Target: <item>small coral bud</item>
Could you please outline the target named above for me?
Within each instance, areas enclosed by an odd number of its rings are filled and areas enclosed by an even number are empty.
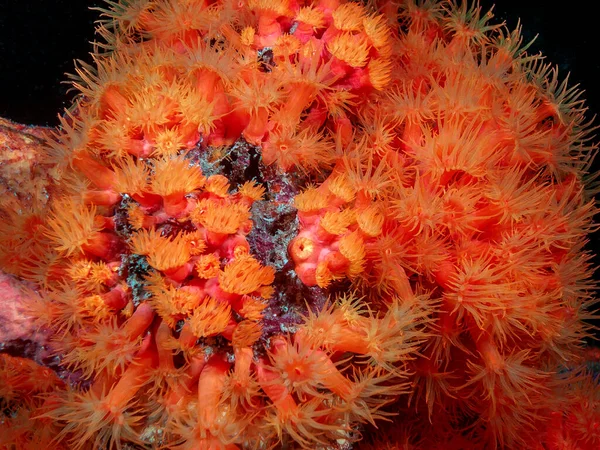
[[[385,218],[378,207],[372,205],[362,210],[356,215],[356,219],[359,226],[360,230],[370,237],[376,237],[381,235]]]
[[[250,248],[249,244],[247,240],[242,234],[239,233],[229,237],[224,241],[219,249],[219,253],[220,257],[229,260],[234,259],[239,257],[250,253]]]
[[[329,268],[327,262],[323,261],[318,263],[316,268],[315,277],[316,281],[316,285],[322,288],[327,288],[332,281],[334,280],[334,276],[332,272]]]
[[[322,262],[325,262],[330,270],[334,273],[339,275],[344,274],[349,267],[350,263],[348,259],[341,252],[337,251],[333,251],[326,254],[324,258],[322,258]]]
[[[154,148],[151,155],[161,157],[172,157],[176,155],[180,149],[185,148],[184,139],[181,133],[178,129],[167,129],[165,130],[161,130],[154,135],[153,144]],[[145,155],[138,155],[143,157]]]
[[[301,41],[294,35],[284,34],[278,38],[273,48],[274,57],[278,59],[285,60],[296,53],[297,53],[301,46]]]
[[[183,236],[177,236],[172,238],[161,236],[159,232],[155,229],[147,230],[142,229],[131,238],[130,245],[132,252],[147,256],[148,262],[154,268],[161,271],[178,271],[189,261],[191,257],[189,244]]]
[[[238,258],[226,265],[219,275],[219,284],[221,289],[226,292],[241,295],[255,293],[261,286],[273,284],[274,279],[274,268],[267,266],[262,266],[260,262],[250,256],[243,256]]]
[[[69,277],[80,287],[91,292],[98,292],[105,286],[112,286],[118,281],[118,275],[114,269],[115,268],[102,262],[93,262],[83,259],[72,264],[67,270]]]
[[[453,286],[452,282],[457,276],[458,269],[455,262],[454,262],[448,258],[440,263],[438,266],[438,269],[435,273],[435,280],[441,287],[445,289],[449,289]]]
[[[257,295],[264,299],[268,299],[272,297],[273,296],[275,292],[275,288],[271,285],[264,285],[266,286],[261,286],[257,291]]]
[[[298,216],[302,223],[307,224],[316,220],[315,215],[328,206],[328,196],[323,194],[323,192],[313,187],[309,187],[294,198],[294,205],[299,211]]]
[[[324,13],[320,10],[312,6],[301,7],[296,15],[295,19],[298,24],[294,35],[303,42],[306,42],[315,32],[317,30],[324,28],[326,23]]]
[[[364,269],[366,251],[363,239],[357,231],[344,236],[340,239],[339,244],[340,253],[350,261],[350,266],[348,270],[348,275],[351,279],[362,273]]]
[[[217,255],[212,253],[207,255],[201,255],[197,261],[195,267],[196,273],[198,277],[204,279],[208,279],[216,277],[220,272],[220,261]]]
[[[351,209],[347,209],[340,211],[327,211],[319,223],[320,226],[328,233],[334,235],[340,235],[344,234],[348,231],[348,227],[354,223],[356,219],[354,211]]]
[[[206,191],[216,195],[217,196],[223,198],[227,197],[230,186],[229,181],[225,176],[221,175],[211,175],[207,180],[204,189]]]
[[[369,81],[374,88],[378,90],[383,90],[390,82],[391,78],[392,66],[390,61],[386,59],[380,58],[375,59],[371,59],[367,67]]]
[[[363,6],[357,3],[350,2],[341,5],[332,12],[333,24],[338,30],[347,31],[360,31],[363,26],[363,19],[365,19],[365,11]]]
[[[242,348],[251,346],[262,336],[262,326],[257,322],[249,320],[243,320],[237,324],[233,332],[231,341],[234,348]]]
[[[230,305],[221,302],[213,298],[207,297],[196,306],[189,320],[190,328],[195,337],[206,337],[215,335],[223,332],[229,324],[231,317],[231,309]]]
[[[241,44],[248,47],[253,45],[254,44],[255,34],[255,29],[252,27],[246,26],[242,31],[240,36],[240,40]]]
[[[175,327],[177,318],[189,315],[199,303],[199,295],[188,288],[177,288],[169,283],[158,273],[155,273],[146,277],[147,289],[151,296],[148,301],[156,311],[170,327]]]
[[[203,238],[204,234],[200,231],[194,231],[196,232],[186,233],[181,236],[187,243],[191,255],[194,256],[201,255],[205,251],[206,247],[206,243]]]
[[[336,135],[339,136],[339,141],[344,145],[348,145],[352,142],[353,136],[355,131],[352,123],[348,117],[337,117],[333,119],[333,125]]]
[[[233,203],[222,201],[204,199],[197,203],[196,207],[191,213],[191,217],[193,221],[205,227],[208,232],[207,237],[208,243],[213,246],[221,246],[228,236],[237,232],[243,223],[250,219],[250,212],[247,206],[239,203]]]
[[[121,316],[127,319],[129,318],[133,315],[135,307],[132,301],[129,301],[125,307],[120,311]]]
[[[497,373],[503,369],[505,365],[505,357],[500,352],[497,345],[493,341],[489,335],[485,333],[476,333],[480,335],[479,339],[477,339],[477,347],[482,357],[484,364],[489,371]]]
[[[262,311],[269,305],[263,301],[254,298],[247,295],[243,295],[240,300],[234,307],[240,316],[253,321],[258,321],[262,319]],[[241,304],[241,307],[238,306]]]
[[[307,260],[315,253],[316,249],[315,242],[307,237],[298,236],[290,242],[288,251],[294,262],[298,264]]]
[[[114,166],[115,177],[114,190],[120,193],[125,193],[131,195],[143,195],[149,191],[149,181],[150,171],[144,160],[138,159],[137,160],[131,157],[127,157],[120,160],[118,165]]]
[[[331,177],[327,180],[327,187],[331,193],[337,197],[344,202],[350,202],[354,199],[356,195],[356,191],[352,184],[349,180],[347,176],[343,175],[339,175]]]
[[[84,245],[91,245],[92,241],[98,238],[101,229],[95,221],[96,211],[95,206],[87,207],[83,205],[77,204],[71,199],[54,202],[53,209],[53,213],[48,221],[48,225],[51,229],[46,233],[56,246],[57,250],[65,253],[69,255],[77,251],[81,252]]]
[[[191,166],[189,160],[182,157],[177,157],[172,159],[166,158],[159,160],[155,160],[154,169],[151,185],[152,192],[162,197],[164,202],[164,208],[166,213],[172,216],[177,216],[185,210],[187,203],[185,195],[204,186],[205,180],[199,167],[195,166]]]
[[[238,192],[242,197],[242,198],[251,203],[255,201],[259,201],[262,200],[265,194],[265,190],[264,186],[260,185],[253,181],[249,181],[240,186]]]
[[[258,16],[258,29],[259,43],[260,47],[272,46],[275,41],[282,33],[282,26],[277,20],[280,16],[289,15],[289,2],[286,0],[250,0],[247,5],[252,9],[255,10]]]
[[[366,38],[348,33],[343,33],[336,36],[327,44],[327,48],[332,55],[339,60],[347,64],[353,68],[359,68],[363,67],[367,64],[369,53],[369,45]]]

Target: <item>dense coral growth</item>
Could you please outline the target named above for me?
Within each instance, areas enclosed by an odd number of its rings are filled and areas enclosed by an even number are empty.
[[[43,161],[54,169],[48,209],[12,200],[3,205],[0,261],[4,270],[37,285],[27,309],[38,325],[52,333],[51,348],[71,377],[33,386],[30,379],[46,369],[0,354],[1,448],[170,448],[174,449],[295,448],[501,448],[590,449],[600,447],[598,386],[579,367],[584,340],[590,335],[594,284],[586,244],[596,210],[588,178],[595,147],[582,99],[539,55],[528,55],[519,33],[491,23],[492,15],[466,3],[425,1],[373,2],[258,0],[120,0],[102,9],[94,66],[79,64],[73,83],[80,93],[55,133]],[[404,424],[387,434],[375,430],[390,419]]]

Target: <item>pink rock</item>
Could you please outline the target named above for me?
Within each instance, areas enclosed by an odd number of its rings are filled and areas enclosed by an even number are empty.
[[[44,332],[37,329],[32,316],[28,315],[25,307],[28,297],[28,285],[10,275],[0,272],[0,352],[6,352],[12,355],[31,358],[42,364],[49,356],[47,348],[47,336]]]

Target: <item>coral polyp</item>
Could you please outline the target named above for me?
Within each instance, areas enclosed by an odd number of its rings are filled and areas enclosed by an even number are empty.
[[[27,283],[25,311],[47,336],[56,372],[26,359],[0,354],[0,448],[119,449],[416,448],[594,449],[600,447],[599,387],[583,367],[586,340],[592,338],[596,284],[585,237],[595,229],[594,130],[580,92],[560,79],[557,70],[523,43],[520,27],[510,31],[477,5],[454,1],[348,2],[337,0],[118,0],[101,9],[93,64],[78,63],[71,81],[79,93],[51,137],[39,162],[49,169],[49,186],[33,201],[11,198],[0,202],[0,268]]]

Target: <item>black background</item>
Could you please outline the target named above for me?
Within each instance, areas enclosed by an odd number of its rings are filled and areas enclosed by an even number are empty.
[[[88,9],[93,6],[103,6],[103,1],[96,0],[0,0],[0,117],[8,118],[21,123],[52,126],[57,124],[57,115],[68,105],[73,94],[67,93],[68,85],[62,82],[66,80],[65,72],[73,71],[73,59],[90,60],[89,54],[94,36],[94,22],[100,13]],[[539,35],[530,52],[542,51],[550,61],[557,64],[563,77],[570,72],[570,84],[579,84],[584,89],[591,118],[596,112],[599,116],[596,122],[600,124],[600,61],[598,30],[600,26],[595,15],[591,11],[593,2],[556,2],[557,7],[547,0],[497,0],[494,12],[498,21],[505,20],[512,30],[521,18],[525,43]],[[597,247],[600,241],[598,233],[592,236],[591,247]],[[484,10],[489,9],[494,3],[490,0],[481,0]],[[595,169],[600,168],[600,158],[596,158]],[[600,265],[600,256],[594,260],[596,266]],[[600,279],[598,272],[595,278]]]

